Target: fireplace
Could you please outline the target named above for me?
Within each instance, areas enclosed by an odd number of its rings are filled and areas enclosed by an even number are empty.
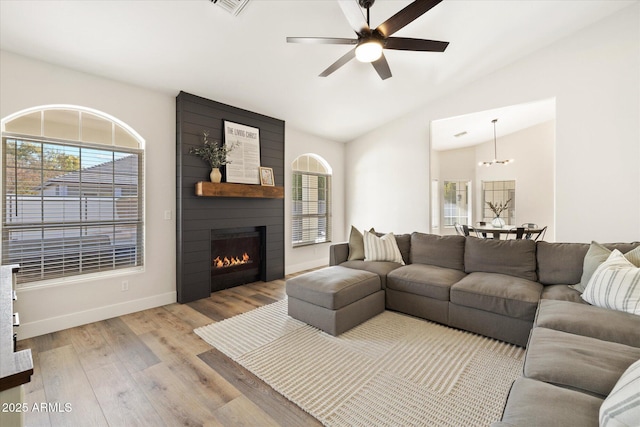
[[[211,230],[211,290],[214,291],[252,282],[264,280],[264,246],[265,227],[249,227],[247,228],[221,229]]]

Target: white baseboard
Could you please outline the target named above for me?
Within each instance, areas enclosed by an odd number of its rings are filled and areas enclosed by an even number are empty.
[[[177,301],[177,296],[175,291],[149,297],[112,305],[105,306],[61,316],[21,324],[16,330],[18,334],[18,339],[25,339],[70,328],[144,310],[174,303]]]

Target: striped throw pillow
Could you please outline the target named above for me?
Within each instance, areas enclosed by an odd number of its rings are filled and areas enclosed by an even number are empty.
[[[389,233],[381,237],[378,237],[373,233],[364,230],[364,243],[365,261],[389,261],[399,263],[403,265],[405,264],[393,233]]]
[[[608,396],[603,402],[599,411],[599,417],[600,427],[637,426],[640,421],[640,359],[629,367],[622,375]]]
[[[583,292],[591,277],[597,268],[599,266],[610,256],[612,251],[598,242],[592,241],[583,261],[583,272],[581,278],[580,283],[573,285],[568,286],[580,292]],[[627,259],[637,267],[640,267],[640,246],[637,247],[626,253],[624,255]]]
[[[640,269],[631,263],[620,251],[615,249],[603,264],[598,267],[589,281],[582,296],[584,300],[593,305],[605,308],[628,312],[634,314],[640,315]]]

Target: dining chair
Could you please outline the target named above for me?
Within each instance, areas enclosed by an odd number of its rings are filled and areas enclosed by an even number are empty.
[[[490,238],[491,240],[492,236],[488,236],[487,232],[478,231],[478,230],[474,228],[475,233],[477,237],[482,238],[486,238],[484,239]],[[477,227],[482,227],[486,226],[486,222],[484,221],[479,221],[475,223],[476,228]]]
[[[537,229],[539,228],[537,224],[535,223],[522,223],[524,224],[520,225],[526,229]],[[524,239],[530,239],[532,238],[532,234],[527,231],[526,231]]]
[[[468,226],[456,222],[455,224],[454,222],[454,227],[457,233],[458,234],[462,236],[469,236],[470,234]]]
[[[526,234],[525,238],[535,240],[533,241],[543,240],[546,233],[547,227],[548,226],[546,226],[539,230],[536,226],[536,231],[528,230],[526,230]]]
[[[525,232],[525,228],[523,227],[512,227],[507,234],[506,237],[507,240],[511,239],[515,239],[518,240],[522,239]]]

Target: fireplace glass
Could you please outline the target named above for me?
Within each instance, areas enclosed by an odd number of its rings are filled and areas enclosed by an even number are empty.
[[[237,229],[219,229],[211,231],[211,284],[212,292],[223,289],[260,280],[262,276],[264,227],[252,227]]]

